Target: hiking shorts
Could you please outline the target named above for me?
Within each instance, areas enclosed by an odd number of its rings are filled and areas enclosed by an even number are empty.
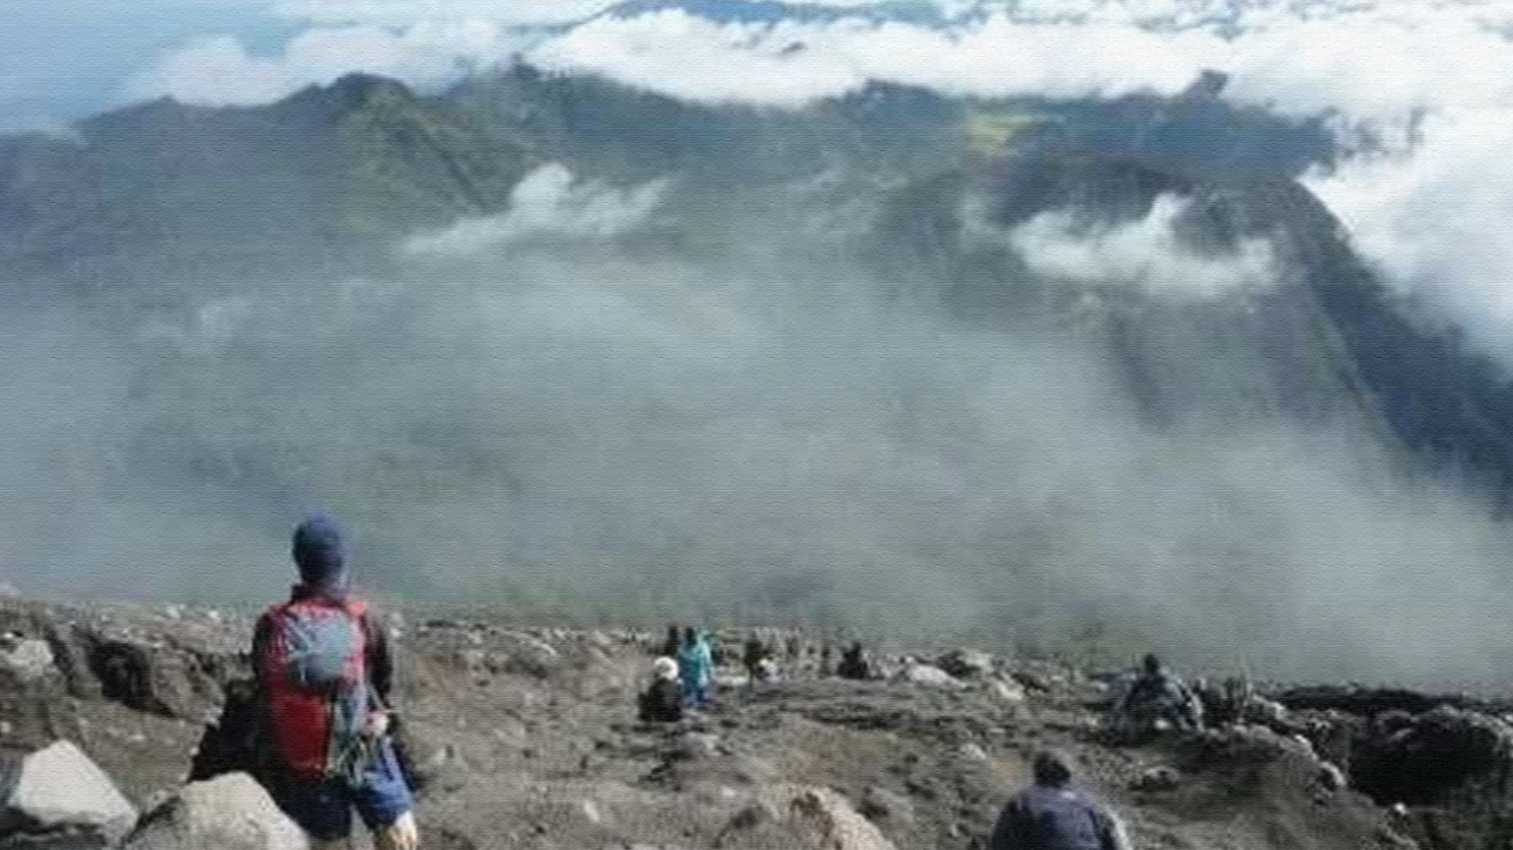
[[[343,777],[315,783],[285,782],[277,792],[279,807],[313,839],[328,841],[347,838],[351,832],[354,808],[370,832],[393,824],[414,807],[413,795],[401,770],[391,741],[386,739],[377,751],[377,756],[363,772],[361,782],[354,786]]]

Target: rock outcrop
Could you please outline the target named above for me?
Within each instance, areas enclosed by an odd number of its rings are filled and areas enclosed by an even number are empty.
[[[762,790],[755,804],[737,814],[716,841],[716,846],[725,850],[756,850],[760,848],[780,846],[797,850],[896,850],[895,846],[866,818],[855,810],[845,797],[829,789],[784,785]]]
[[[124,850],[279,850],[307,850],[308,843],[303,832],[279,810],[263,788],[246,773],[230,773],[208,781],[189,784],[174,797],[144,817],[141,825],[125,843]]]
[[[131,830],[137,818],[136,810],[101,769],[73,744],[67,741],[59,741],[46,748],[4,765],[0,780],[4,793],[4,806],[0,813],[0,847],[49,846],[84,848],[112,846]]]

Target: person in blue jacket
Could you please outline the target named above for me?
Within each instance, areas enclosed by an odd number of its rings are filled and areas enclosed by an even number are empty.
[[[707,639],[691,626],[685,629],[683,642],[679,649],[677,659],[685,704],[691,706],[704,706],[710,703],[714,672],[713,653]]]
[[[1093,798],[1088,792],[1073,785],[1069,759],[1053,750],[1037,753],[1033,763],[1034,784],[1009,801],[998,817],[988,844],[988,850],[1132,850],[1128,835],[1119,818]]]

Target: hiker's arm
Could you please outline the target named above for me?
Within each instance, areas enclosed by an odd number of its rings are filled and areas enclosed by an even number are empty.
[[[1104,810],[1100,815],[1104,825],[1104,833],[1102,840],[1104,850],[1133,850],[1126,827],[1121,819],[1111,811]]]
[[[1026,835],[1022,822],[1022,816],[1017,802],[1011,802],[1004,807],[995,823],[988,845],[988,850],[1027,850]]]
[[[236,742],[248,756],[248,766],[253,774],[261,774],[268,757],[267,710],[267,697],[263,686],[268,679],[264,666],[268,645],[272,637],[272,626],[266,615],[257,619],[251,644],[252,690],[251,722],[247,724],[243,740]]]
[[[371,613],[366,613],[363,618],[366,646],[366,664],[374,696],[381,707],[391,711],[394,709],[394,691],[395,668],[392,643],[389,639],[387,631],[376,616]]]
[[[253,635],[251,647],[251,663],[254,677],[260,686],[265,679],[265,672],[263,668],[268,643],[271,638],[271,627],[267,617],[263,616],[257,620]]]

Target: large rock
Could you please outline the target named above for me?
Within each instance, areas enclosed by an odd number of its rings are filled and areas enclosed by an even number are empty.
[[[1509,796],[1509,777],[1513,775],[1513,726],[1489,715],[1445,705],[1412,717],[1400,712],[1382,712],[1350,766],[1354,785],[1383,804],[1436,805],[1474,788],[1498,797]]]
[[[727,850],[751,850],[778,846],[795,850],[897,850],[876,826],[854,808],[845,797],[828,789],[789,785],[781,785],[764,789],[759,793],[756,804],[738,813],[716,839],[715,846]]]
[[[142,824],[126,843],[123,850],[286,850],[307,850],[308,842],[303,832],[280,811],[261,786],[246,773],[231,773],[208,781],[193,783],[145,817]]]
[[[44,677],[56,671],[53,653],[48,643],[44,640],[33,638],[0,640],[0,664],[25,681],[32,681]]]
[[[138,814],[108,776],[72,743],[60,740],[43,749],[0,767],[0,785],[4,794],[4,808],[0,812],[0,847],[37,845],[43,837],[78,848],[105,847],[117,842],[131,830]]]
[[[220,704],[223,697],[219,682],[203,665],[203,660],[184,650],[142,641],[107,639],[94,644],[89,653],[89,664],[100,685],[103,696],[137,710],[174,718],[196,720],[203,717],[207,708]]]

